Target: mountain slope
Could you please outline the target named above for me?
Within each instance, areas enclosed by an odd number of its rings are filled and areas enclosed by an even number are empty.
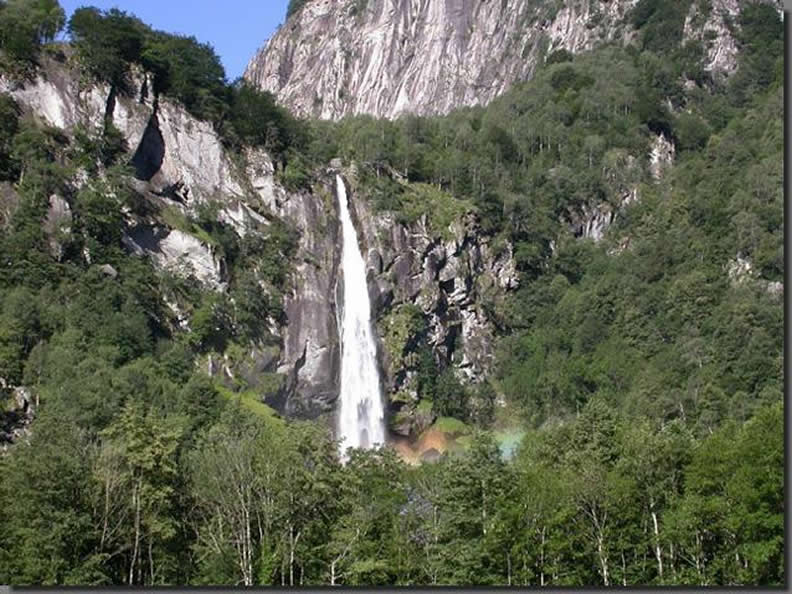
[[[298,9],[254,57],[243,76],[259,88],[271,91],[296,114],[334,120],[354,113],[392,118],[406,112],[421,114],[444,114],[458,106],[486,104],[516,82],[530,78],[550,53],[562,49],[577,53],[611,41],[622,45],[635,37],[635,19],[652,20],[652,14],[678,10],[680,23],[673,35],[658,29],[659,40],[704,42],[708,60],[704,69],[725,74],[734,70],[737,50],[733,35],[733,22],[740,9],[737,0],[699,0],[670,3],[642,0],[582,0],[576,3],[528,0],[310,0]],[[770,0],[779,10],[781,2]]]
[[[548,49],[564,48],[575,51],[591,48],[595,41],[624,36],[619,22],[635,0],[616,1],[603,5],[597,0],[586,0],[571,8],[554,9],[553,3],[518,0],[514,2],[458,0],[452,2],[371,0],[366,2],[343,0],[320,0],[309,2],[295,14],[251,61],[244,78],[277,94],[278,98],[299,114],[335,119],[349,114],[364,113],[391,118],[406,110],[418,113],[444,113],[457,106],[489,102],[516,81],[530,77]],[[597,20],[601,23],[590,28],[586,25]]]

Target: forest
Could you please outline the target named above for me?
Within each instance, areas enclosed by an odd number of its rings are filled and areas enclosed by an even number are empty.
[[[319,169],[336,156],[359,165],[362,186],[375,208],[410,220],[425,215],[439,228],[460,207],[474,211],[484,232],[513,244],[521,287],[493,309],[499,328],[496,372],[474,391],[429,361],[421,362],[421,398],[469,428],[470,447],[431,463],[409,465],[390,448],[354,451],[343,465],[330,430],[317,423],[283,418],[250,395],[234,395],[198,367],[207,355],[261,340],[260,319],[282,312],[296,237],[283,225],[265,240],[238,236],[208,208],[186,223],[228,256],[229,291],[218,294],[157,271],[150,261],[130,255],[122,245],[123,211],[143,208],[129,184],[128,148],[111,123],[70,136],[27,115],[8,94],[0,95],[0,386],[29,386],[39,402],[29,438],[0,452],[0,583],[27,585],[509,585],[514,586],[785,585],[783,221],[784,26],[776,10],[760,2],[743,5],[737,28],[738,70],[724,81],[703,70],[704,48],[696,42],[681,44],[681,23],[669,0],[639,0],[630,18],[638,37],[627,47],[607,46],[585,53],[552,52],[536,75],[484,107],[461,108],[444,117],[406,116],[392,122],[360,116],[334,122],[296,120],[268,94],[227,78],[215,50],[193,38],[162,33],[119,10],[78,9],[68,22],[57,0],[0,1],[0,67],[4,77],[33,77],[47,56],[66,55],[88,76],[123,91],[132,67],[153,72],[156,90],[214,126],[231,152],[258,145],[274,155],[279,182],[296,192],[310,188]],[[479,415],[480,401],[501,396],[526,431],[514,455],[504,456],[493,436],[497,414]],[[588,205],[605,203],[620,212],[600,242],[577,237],[572,224]],[[54,256],[45,221],[51,194],[67,196],[74,216],[70,233]],[[677,147],[674,166],[658,181],[649,174],[648,146],[660,133]],[[181,330],[163,301],[175,289],[191,302],[189,333]],[[432,187],[447,209],[416,202],[409,189],[414,183]],[[273,290],[264,295],[254,281],[262,270]],[[85,250],[116,273],[108,274],[84,258]],[[10,187],[20,199],[13,209],[3,203]],[[749,273],[730,273],[737,260],[750,263]],[[53,41],[61,30],[69,36],[66,44]],[[634,187],[640,199],[623,204]],[[74,182],[87,172],[92,183]]]

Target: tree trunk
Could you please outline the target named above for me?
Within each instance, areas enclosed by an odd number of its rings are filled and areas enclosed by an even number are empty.
[[[153,558],[153,545],[152,540],[150,537],[148,540],[148,552],[150,580],[150,585],[154,585],[155,581],[155,566]]]
[[[251,529],[251,521],[249,509],[247,505],[244,505],[243,509],[245,522],[244,526],[245,532],[245,586],[253,586],[252,538]]]
[[[658,522],[656,513],[654,510],[654,503],[653,499],[650,503],[651,514],[653,525],[655,544],[655,555],[657,560],[659,577],[662,583],[663,573],[662,552],[660,543]]]
[[[294,587],[294,552],[295,546],[293,525],[290,525],[290,543],[289,566],[289,585]]]
[[[102,534],[100,540],[100,544],[99,548],[100,552],[104,551],[105,542],[109,526],[110,504],[109,479],[105,479],[105,490],[103,522]]]
[[[139,555],[140,531],[140,514],[139,481],[133,485],[132,504],[135,511],[134,530],[134,541],[132,558],[131,560],[128,581],[129,585],[133,585],[134,581],[136,563],[139,563],[138,559]]]
[[[543,525],[541,532],[540,562],[540,585],[545,587],[544,560],[545,562],[545,535],[546,529]]]
[[[700,534],[697,529],[695,534],[696,544],[695,559],[695,563],[697,574],[699,577],[700,585],[705,585],[702,575],[702,569],[700,559],[701,543],[701,539]]]
[[[486,487],[483,479],[480,484],[482,491],[482,504],[481,508],[482,520],[482,531],[485,537],[487,533],[486,518],[487,520],[486,507],[487,503],[486,492]]]
[[[626,563],[623,550],[621,551],[622,571],[622,584],[625,588],[627,586],[626,573]]]
[[[608,561],[607,557],[604,552],[604,545],[603,540],[601,535],[597,537],[597,546],[598,554],[600,562],[603,581],[605,587],[610,587],[608,568]]]

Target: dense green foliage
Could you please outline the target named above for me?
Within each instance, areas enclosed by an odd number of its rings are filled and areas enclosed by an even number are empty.
[[[570,243],[560,244],[546,274],[523,286],[513,306],[511,327],[521,328],[503,343],[502,370],[505,391],[523,399],[526,412],[537,420],[566,411],[573,411],[594,394],[600,393],[616,404],[644,412],[651,410],[660,418],[685,417],[705,428],[725,418],[745,418],[756,404],[781,398],[783,381],[781,358],[783,315],[780,298],[767,292],[767,282],[782,279],[783,263],[781,89],[764,98],[743,116],[735,119],[702,151],[681,160],[669,180],[672,187],[644,187],[640,203],[629,208],[607,243],[600,247]],[[750,259],[763,281],[735,286],[727,271],[729,261],[737,256]],[[616,255],[608,252],[628,241],[630,246]]]
[[[354,452],[346,466],[338,463],[335,446],[326,433],[309,425],[283,424],[251,415],[230,402],[221,413],[213,392],[188,382],[192,400],[179,403],[179,412],[161,413],[129,402],[95,441],[76,426],[44,412],[30,445],[1,460],[4,480],[0,486],[0,530],[6,537],[0,550],[0,580],[21,584],[156,584],[389,585],[422,584],[552,586],[659,584],[781,584],[783,580],[783,410],[780,403],[763,408],[742,428],[730,423],[697,441],[680,421],[660,427],[648,420],[625,420],[598,399],[586,406],[574,421],[527,435],[515,460],[504,462],[495,443],[484,434],[475,437],[468,453],[419,467],[406,467],[391,450]],[[204,427],[195,438],[185,431],[188,426]]]
[[[57,0],[5,0],[0,3],[0,49],[2,53],[0,61],[4,69],[13,71],[26,70],[29,65],[36,62],[41,45],[52,41],[65,24],[65,14]]]
[[[391,123],[361,116],[338,123],[297,123],[266,94],[242,84],[230,86],[212,48],[193,39],[155,32],[125,12],[81,8],[68,25],[79,59],[88,72],[123,93],[135,66],[154,73],[154,92],[180,102],[195,115],[213,122],[233,150],[257,145],[279,156],[281,182],[295,189],[310,183],[312,169],[339,155],[359,164],[359,193],[407,223],[425,215],[437,236],[464,213],[473,211],[494,245],[512,242],[522,285],[505,303],[488,304],[499,328],[497,371],[488,383],[465,388],[450,369],[440,369],[427,343],[421,310],[406,305],[386,332],[386,346],[400,357],[411,342],[421,406],[439,417],[441,427],[489,426],[495,417],[495,390],[527,430],[515,457],[505,460],[490,433],[476,429],[466,450],[420,466],[408,467],[392,450],[354,451],[343,465],[329,432],[321,424],[282,420],[243,385],[221,386],[204,373],[207,357],[272,344],[263,320],[280,318],[297,238],[275,219],[264,230],[241,237],[218,219],[218,202],[189,213],[144,200],[130,186],[121,134],[111,126],[65,134],[24,115],[10,96],[0,96],[0,182],[18,201],[0,227],[0,378],[4,387],[26,385],[40,401],[30,433],[0,455],[0,583],[58,585],[315,585],[781,585],[784,581],[783,299],[772,288],[783,279],[782,120],[783,29],[773,8],[747,3],[739,17],[740,68],[727,82],[712,80],[701,69],[702,48],[678,45],[688,2],[640,0],[629,18],[638,29],[638,45],[575,55],[557,51],[534,77],[484,108],[461,109],[445,117],[406,117]],[[226,265],[228,291],[208,292],[196,280],[158,272],[148,260],[128,254],[122,243],[125,215],[152,217],[210,244]],[[0,2],[0,36],[6,71],[35,66],[40,49],[64,24],[57,1]],[[605,203],[620,212],[601,242],[581,240],[572,228],[587,208]],[[677,161],[659,182],[647,174],[649,145],[659,132],[674,141]],[[53,194],[68,203],[72,219],[56,229],[48,217]],[[753,266],[741,279],[728,273],[736,258]],[[186,333],[165,301],[177,303],[190,323]],[[623,204],[635,187],[639,200]]]

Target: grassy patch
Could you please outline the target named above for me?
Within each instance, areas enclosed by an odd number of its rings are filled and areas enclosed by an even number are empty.
[[[473,436],[469,434],[459,436],[454,439],[454,444],[458,446],[462,449],[468,449],[472,443]]]
[[[420,413],[427,414],[431,415],[433,407],[431,400],[421,400],[416,407],[416,411]]]
[[[461,420],[451,417],[438,417],[433,426],[437,430],[441,431],[450,437],[454,437],[466,435],[471,433],[470,427]]]
[[[186,214],[176,207],[171,206],[167,206],[160,211],[160,217],[165,224],[171,228],[178,230],[191,235],[208,245],[218,246],[218,242],[205,230],[192,221]]]
[[[284,425],[284,421],[279,417],[274,409],[260,401],[257,394],[249,391],[236,393],[221,385],[217,385],[218,392],[227,400],[239,402],[242,406],[260,418],[280,425]]]
[[[259,375],[259,383],[261,391],[264,395],[269,395],[278,393],[282,389],[286,382],[287,376],[284,374],[273,372],[264,372]]]
[[[16,410],[16,401],[13,396],[9,396],[5,400],[0,402],[2,402],[2,406],[0,406],[0,412],[10,412]]]
[[[449,227],[453,222],[462,218],[466,213],[475,211],[475,205],[469,200],[456,198],[450,194],[432,185],[423,183],[414,183],[408,185],[400,198],[402,209],[401,213],[408,222],[413,222],[426,214],[428,225],[432,233],[446,240],[451,238]]]

